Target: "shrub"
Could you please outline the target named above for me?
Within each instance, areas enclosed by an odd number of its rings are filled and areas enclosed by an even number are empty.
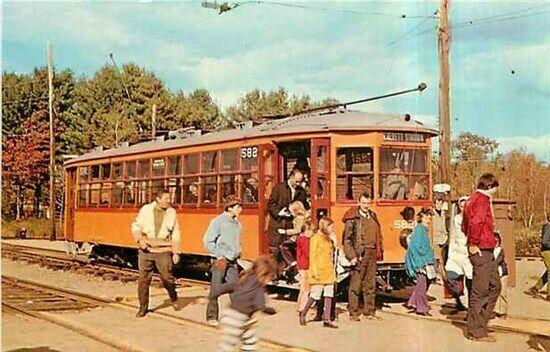
[[[515,234],[516,246],[516,257],[527,256],[540,256],[541,242],[540,228],[535,227],[530,229],[521,228],[517,229]]]

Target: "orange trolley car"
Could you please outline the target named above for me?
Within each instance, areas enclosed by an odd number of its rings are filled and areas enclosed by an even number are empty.
[[[308,190],[313,215],[325,213],[335,220],[337,233],[341,237],[343,229],[342,216],[349,207],[355,204],[360,193],[367,191],[374,197],[374,208],[381,222],[385,251],[379,270],[383,278],[395,286],[403,273],[404,249],[400,243],[400,234],[406,224],[399,212],[407,205],[417,209],[431,204],[431,139],[437,132],[412,119],[409,115],[375,114],[343,109],[329,111],[297,115],[260,124],[244,123],[234,129],[202,134],[199,130],[184,129],[173,139],[160,139],[133,145],[126,145],[106,150],[97,149],[67,162],[65,166],[66,183],[64,232],[67,239],[76,243],[91,243],[98,250],[136,254],[136,247],[129,230],[139,207],[150,200],[154,190],[159,187],[169,188],[177,212],[182,230],[181,253],[195,262],[207,258],[202,239],[210,220],[221,211],[224,198],[232,194],[238,195],[244,201],[244,210],[241,216],[244,232],[242,239],[243,259],[253,259],[268,252],[266,230],[269,219],[266,204],[274,183],[284,180],[294,165],[299,163],[309,169]]]

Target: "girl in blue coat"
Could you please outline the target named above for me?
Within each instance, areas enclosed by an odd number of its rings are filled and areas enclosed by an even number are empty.
[[[430,220],[428,212],[423,209],[417,215],[417,224],[412,233],[410,243],[407,250],[405,258],[405,265],[408,276],[412,278],[416,279],[416,285],[406,305],[408,309],[415,310],[417,315],[431,315],[429,311],[427,291],[431,280],[435,278],[435,262],[434,253],[430,243],[430,239],[427,227]]]

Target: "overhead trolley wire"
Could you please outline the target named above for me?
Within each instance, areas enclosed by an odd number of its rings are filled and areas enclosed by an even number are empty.
[[[257,0],[255,1],[247,1],[237,2],[233,3],[234,7],[241,6],[247,4],[260,4],[293,8],[334,12],[346,13],[362,15],[366,15],[381,16],[404,19],[415,18],[424,18],[427,16],[410,15],[412,16],[402,13],[400,14],[394,13],[371,11],[365,11],[346,9],[332,8],[324,6],[318,6],[303,4],[289,2],[277,1],[271,1]],[[429,16],[429,17],[433,18],[433,15]]]
[[[478,18],[471,20],[460,22],[453,25],[456,28],[463,26],[476,25],[474,24],[482,23],[487,21],[490,22],[502,20],[507,19],[512,19],[517,18],[526,17],[547,12],[548,11],[541,11],[527,14],[519,15],[523,13],[528,12],[546,7],[549,8],[550,4],[544,4],[546,5],[541,5],[523,9],[512,11],[502,13],[484,17]]]
[[[435,16],[438,14],[438,11],[435,11],[432,16],[425,16],[425,18],[421,21],[419,21],[416,25],[400,36],[389,43],[386,47],[388,48],[393,46],[405,38],[410,35],[429,20],[429,19],[436,18]]]

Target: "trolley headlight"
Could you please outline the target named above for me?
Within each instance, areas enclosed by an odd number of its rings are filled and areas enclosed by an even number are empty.
[[[400,244],[403,248],[407,249],[410,242],[410,238],[412,233],[412,230],[410,229],[403,229],[400,234],[399,239]]]

